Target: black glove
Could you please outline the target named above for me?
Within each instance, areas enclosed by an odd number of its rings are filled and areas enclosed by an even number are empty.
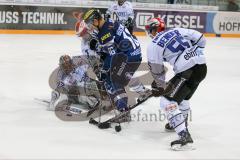
[[[133,20],[130,16],[127,21],[125,23],[125,27],[128,28],[133,25]]]
[[[90,49],[96,51],[97,49],[98,40],[96,38],[92,38],[89,43]]]
[[[103,61],[104,61],[107,56],[107,53],[103,52],[98,52],[96,53],[100,56],[100,60]]]
[[[152,89],[152,95],[155,97],[161,97],[159,96],[163,95],[164,91],[164,88],[160,87],[159,88],[154,80],[151,85]]]

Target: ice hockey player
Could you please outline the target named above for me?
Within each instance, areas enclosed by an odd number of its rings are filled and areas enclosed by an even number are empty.
[[[85,22],[82,19],[83,12],[74,12],[74,16],[77,20],[77,21],[75,25],[75,32],[76,36],[80,38],[81,42],[81,49],[80,56],[85,57],[89,64],[92,68],[95,73],[97,72],[100,64],[101,57],[99,57],[99,53],[98,55],[95,50],[91,49],[92,48],[98,48],[96,47],[97,43],[96,36],[97,35],[96,30],[93,29],[95,28],[89,28],[87,27]]]
[[[105,16],[105,20],[106,19],[110,18],[111,15],[115,13],[117,16],[117,21],[118,21],[122,24],[128,29],[131,34],[133,34],[134,22],[134,13],[133,8],[131,2],[129,2],[125,0],[118,0],[118,1],[114,3],[110,6],[106,12]]]
[[[62,55],[59,60],[59,70],[58,70],[56,79],[57,87],[52,91],[52,95],[49,107],[49,110],[55,110],[55,109],[59,102],[65,100],[70,104],[76,104],[83,105],[87,109],[93,109],[99,102],[99,97],[98,86],[95,80],[91,79],[87,74],[87,69],[88,71],[89,66],[85,58],[80,56],[71,57],[68,55]]]
[[[97,39],[98,37],[99,46],[102,50],[101,54],[105,54],[105,58],[103,62],[103,66],[101,74],[101,80],[105,83],[105,87],[117,109],[122,112],[128,110],[128,97],[124,87],[128,84],[131,79],[133,74],[138,68],[141,63],[142,58],[140,45],[137,39],[135,39],[123,25],[118,22],[114,22],[110,19],[104,20],[99,10],[95,9],[91,9],[86,11],[83,17],[84,21],[89,27],[94,26],[98,31]],[[142,85],[137,87],[139,92],[146,94],[148,90]]]
[[[189,101],[198,87],[201,81],[205,78],[207,71],[206,60],[203,52],[206,42],[205,38],[202,33],[191,29],[176,28],[165,30],[165,24],[163,20],[159,18],[153,18],[148,21],[146,27],[145,25],[146,30],[151,37],[153,37],[152,41],[149,45],[147,50],[148,62],[150,66],[150,69],[155,80],[152,85],[153,95],[158,96],[162,96],[160,102],[160,106],[165,112],[167,116],[169,123],[169,127],[173,128],[179,136],[179,139],[171,142],[171,146],[173,150],[178,150],[191,149],[191,145],[193,142],[185,121],[190,107],[189,105]],[[174,67],[173,68],[175,75],[168,83],[165,83],[165,73],[164,66],[163,62],[167,62]]]

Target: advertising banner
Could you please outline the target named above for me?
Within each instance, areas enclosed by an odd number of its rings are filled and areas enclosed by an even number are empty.
[[[77,7],[37,6],[11,5],[0,5],[0,30],[39,30],[44,31],[48,30],[53,31],[73,31],[75,27],[76,20],[73,15],[74,12],[84,12],[90,8],[84,7]],[[135,27],[134,31],[143,33],[146,22],[149,18],[156,17],[161,17],[165,21],[167,28],[181,27],[186,28],[194,29],[199,31],[203,33],[219,34],[240,34],[240,13],[236,12],[211,12],[175,11],[134,9],[135,17],[134,21],[135,23]],[[100,10],[103,14],[106,12],[106,8],[100,8]]]
[[[136,24],[137,30],[135,31],[143,31],[144,27],[146,23],[147,19],[154,17],[160,17],[165,21],[167,28],[171,28],[178,27],[188,28],[197,30],[201,32],[205,32],[206,28],[206,14],[208,13],[202,12],[193,12],[173,11],[155,11],[141,10],[137,10],[135,11],[136,19]]]
[[[80,8],[63,7],[57,7],[35,6],[14,6],[7,5],[3,6],[0,6],[0,29],[16,29],[29,30],[27,29],[36,30],[73,30],[76,20],[73,16],[72,13],[76,11],[79,11]]]
[[[30,30],[28,29],[35,30],[73,30],[76,20],[73,16],[73,12],[84,12],[89,8],[69,7],[58,7],[36,6],[17,6],[5,5],[0,7],[0,29],[11,29]],[[206,13],[202,12],[193,12],[171,11],[159,11],[135,10],[135,31],[142,32],[144,31],[144,27],[146,23],[147,19],[158,16],[164,19],[168,28],[179,27],[190,28],[198,30],[202,32],[206,31],[205,30],[206,18]],[[102,13],[106,13],[106,9],[100,9]]]
[[[213,18],[212,23],[213,29],[216,34],[240,34],[240,13],[236,12],[217,12]]]

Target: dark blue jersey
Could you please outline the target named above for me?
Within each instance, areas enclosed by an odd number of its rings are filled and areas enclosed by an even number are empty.
[[[107,53],[107,57],[105,60],[104,67],[105,69],[110,68],[111,61],[111,57],[114,55],[119,54],[124,54],[128,57],[128,62],[136,62],[141,61],[142,58],[140,44],[136,38],[132,36],[129,32],[124,26],[117,22],[113,22],[113,21],[109,19],[104,24],[100,30],[98,34],[98,39],[103,52]]]

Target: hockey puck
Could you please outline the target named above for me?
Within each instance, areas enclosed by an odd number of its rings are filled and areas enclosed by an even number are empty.
[[[117,126],[115,126],[115,130],[116,132],[120,132],[121,130],[121,126],[119,125]]]

